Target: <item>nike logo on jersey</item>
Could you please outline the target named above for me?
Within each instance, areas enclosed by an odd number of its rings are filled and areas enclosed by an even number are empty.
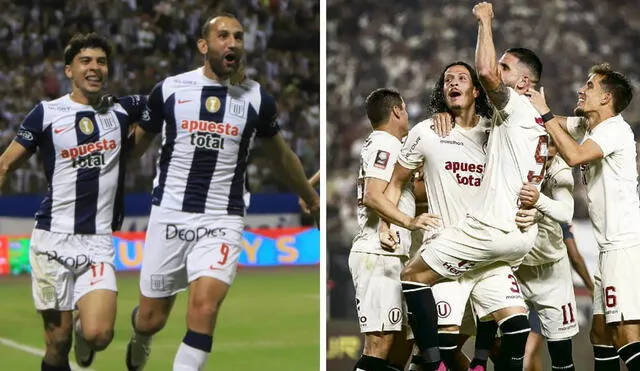
[[[71,128],[73,127],[61,127],[63,128],[58,128],[54,129],[54,133],[57,134],[59,134],[70,129]]]
[[[210,265],[209,268],[211,270],[222,270],[222,267],[215,267],[214,265]]]
[[[180,98],[177,102],[179,103],[177,104],[181,104],[193,101],[191,100],[180,100]]]
[[[90,286],[93,286],[99,283],[105,279],[97,279],[99,280],[92,281],[90,282]]]

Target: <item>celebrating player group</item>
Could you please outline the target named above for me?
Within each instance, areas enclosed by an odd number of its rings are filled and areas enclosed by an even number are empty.
[[[48,192],[37,214],[30,247],[34,304],[44,320],[46,350],[40,367],[44,371],[71,371],[68,356],[74,336],[76,361],[83,367],[92,365],[96,352],[106,348],[113,339],[116,310],[116,283],[112,234],[123,222],[123,179],[127,160],[143,153],[158,134],[162,132],[162,146],[152,193],[152,206],[141,273],[139,305],[131,309],[132,335],[122,361],[122,370],[139,371],[144,368],[150,353],[152,336],[163,328],[171,311],[177,293],[189,289],[185,334],[173,362],[173,371],[194,371],[203,369],[213,347],[213,334],[218,313],[236,273],[249,194],[245,186],[249,152],[255,137],[261,138],[279,176],[304,202],[309,211],[317,220],[319,213],[319,197],[306,178],[299,160],[280,135],[274,98],[258,83],[242,75],[243,27],[233,14],[211,16],[203,25],[197,46],[204,62],[201,67],[163,80],[146,96],[136,95],[118,98],[106,94],[105,87],[109,73],[111,50],[108,40],[96,34],[75,35],[64,50],[65,74],[72,82],[72,92],[57,99],[40,103],[26,116],[13,141],[0,158],[0,188],[8,173],[39,150],[48,183]],[[200,238],[187,238],[197,230],[208,231]]]
[[[553,370],[575,370],[572,357],[572,339],[578,332],[571,268],[586,273],[583,261],[568,253],[564,242],[574,210],[572,167],[579,166],[587,192],[588,212],[600,252],[593,291],[592,339],[595,371],[619,370],[621,359],[631,371],[640,369],[640,291],[629,281],[640,258],[640,222],[635,141],[630,127],[621,115],[634,94],[628,79],[606,63],[593,66],[579,91],[573,117],[558,116],[550,109],[541,84],[543,65],[534,51],[514,45],[497,56],[493,39],[493,5],[482,1],[469,12],[469,21],[477,21],[478,31],[474,64],[455,60],[443,70],[433,90],[428,118],[409,129],[407,109],[400,92],[384,88],[373,91],[366,100],[366,113],[373,129],[361,152],[357,191],[359,233],[355,236],[348,263],[354,281],[359,326],[365,338],[363,354],[354,367],[354,371],[411,370],[485,371],[490,357],[496,370],[537,370],[526,345],[532,330],[546,339]],[[417,187],[426,187],[427,213],[416,213],[416,203]],[[475,336],[475,352],[471,360],[460,351],[468,337]],[[416,171],[421,173],[425,182],[414,182]],[[589,288],[591,279],[583,276]]]

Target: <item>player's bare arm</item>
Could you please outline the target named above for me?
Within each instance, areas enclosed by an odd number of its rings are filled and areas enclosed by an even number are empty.
[[[310,179],[309,177],[309,182],[312,187],[316,187],[320,182],[320,171],[317,171]]]
[[[132,152],[129,160],[134,160],[139,158],[149,147],[157,135],[157,133],[148,132],[141,127],[140,125],[136,125],[133,134],[132,133],[134,143]]]
[[[403,213],[397,206],[404,185],[412,176],[413,170],[406,168],[400,164],[396,164],[393,173],[391,181],[388,183],[380,179],[370,178],[365,178],[365,187],[363,201],[365,205],[374,209],[382,218],[388,222],[410,230],[426,229],[430,227],[436,228],[440,226],[439,216],[425,213],[413,218]]]
[[[542,115],[552,112],[547,104],[546,99],[544,92],[544,87],[540,87],[540,91],[536,91],[534,88],[530,88],[525,94],[536,110]],[[567,125],[567,117],[563,116],[559,116],[555,115],[554,117],[565,132],[568,132]]]
[[[309,208],[314,218],[319,222],[320,202],[320,198],[307,179],[299,159],[284,140],[280,134],[277,134],[272,137],[263,138],[263,143],[271,161],[272,167],[290,188],[293,191],[305,201]]]
[[[588,139],[582,144],[578,144],[569,134],[567,128],[567,117],[553,116],[546,102],[543,88],[539,92],[534,89],[529,89],[526,94],[538,112],[543,116],[543,120],[548,119],[545,123],[545,127],[562,157],[566,161],[569,166],[574,166],[588,163],[594,160],[601,159],[604,155],[600,147],[593,141]]]
[[[576,271],[582,280],[590,294],[590,297],[593,297],[594,285],[593,281],[589,273],[583,258],[578,249],[575,240],[572,235],[564,238],[564,242],[567,249],[568,256],[573,269]]]
[[[492,4],[486,2],[482,2],[474,6],[473,13],[478,21],[478,35],[475,58],[475,63],[480,81],[486,92],[490,100],[496,108],[503,109],[506,105],[509,99],[509,92],[507,88],[501,80],[498,69],[497,59],[492,32],[492,23],[493,13]]]
[[[0,157],[0,189],[1,189],[5,180],[9,173],[24,164],[32,154],[29,150],[22,145],[15,141],[12,141],[5,151]]]
[[[309,179],[309,184],[314,188],[319,184],[320,180],[320,171],[318,171],[310,178]],[[309,208],[305,201],[301,198],[299,198],[298,202],[300,207],[305,214],[309,214],[310,212]]]
[[[603,158],[604,154],[600,146],[590,139],[588,139],[582,144],[578,144],[560,125],[559,121],[554,118],[545,123],[545,127],[555,144],[560,154],[567,164],[572,167],[581,164],[586,164],[592,161]]]

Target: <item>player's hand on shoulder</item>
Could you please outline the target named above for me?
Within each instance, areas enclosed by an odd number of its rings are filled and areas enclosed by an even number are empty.
[[[99,101],[98,103],[94,108],[98,114],[104,114],[118,101],[118,97],[112,94],[106,94],[102,96],[101,96]]]
[[[441,227],[441,219],[439,215],[427,213],[424,213],[419,215],[412,219],[408,229],[412,230],[425,229],[423,230],[437,229]]]
[[[520,203],[523,208],[533,208],[539,198],[540,194],[537,188],[534,184],[530,183],[524,183],[520,191],[519,195],[519,199]]]
[[[529,89],[525,94],[534,107],[540,115],[545,114],[551,110],[547,105],[543,87],[541,87],[539,92],[532,88]]]
[[[474,16],[480,21],[486,21],[492,19],[494,15],[493,11],[493,7],[491,3],[487,2],[480,2],[474,6],[472,11]]]
[[[536,209],[522,209],[522,208],[517,211],[515,221],[517,226],[521,229],[525,229],[537,223],[538,219],[539,213]]]
[[[433,129],[436,134],[441,137],[445,137],[448,136],[455,125],[455,123],[451,114],[447,112],[440,112],[436,113],[432,116],[433,124]]]

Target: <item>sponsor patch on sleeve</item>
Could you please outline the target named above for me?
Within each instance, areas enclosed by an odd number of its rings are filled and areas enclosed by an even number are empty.
[[[387,165],[390,155],[390,153],[386,151],[380,150],[378,150],[374,163],[374,166],[378,168],[385,169]]]

